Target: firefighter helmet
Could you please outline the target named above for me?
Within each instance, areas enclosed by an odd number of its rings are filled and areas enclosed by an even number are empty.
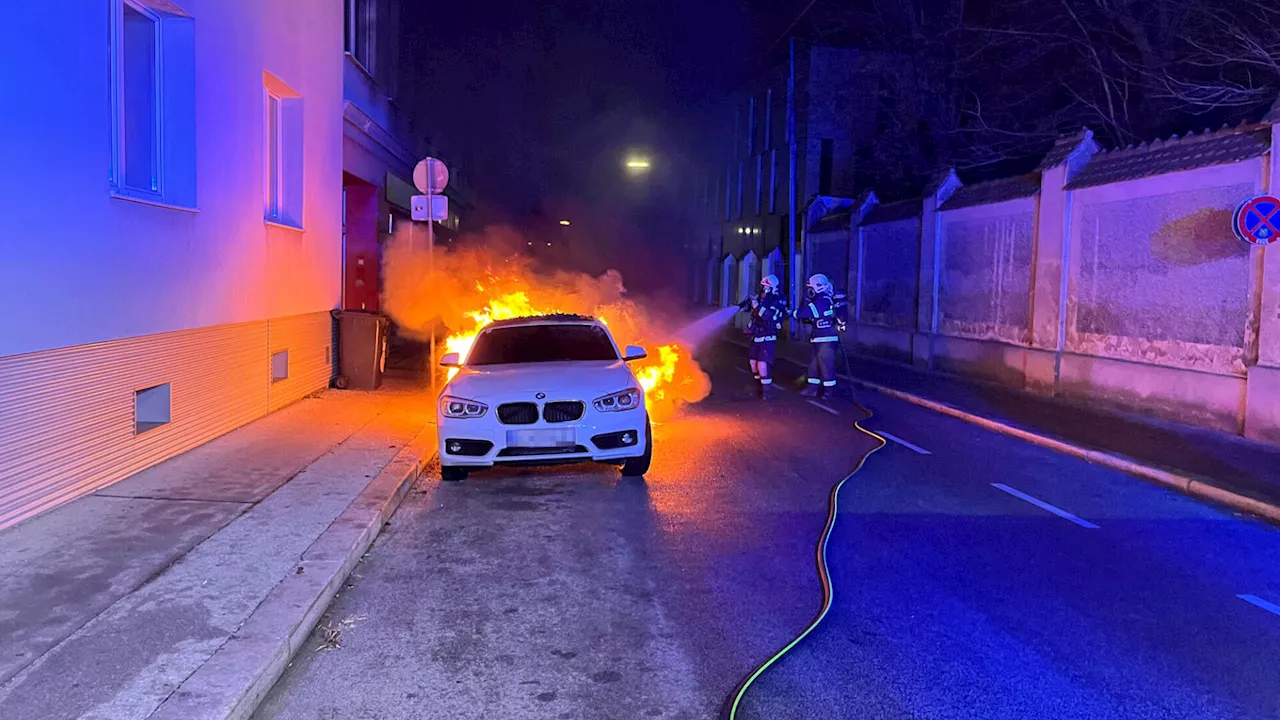
[[[766,291],[776,292],[780,286],[780,282],[776,275],[770,274],[762,278],[761,284]]]
[[[807,286],[816,293],[829,293],[833,291],[833,287],[828,278],[823,274],[819,273],[811,276],[808,281]]]

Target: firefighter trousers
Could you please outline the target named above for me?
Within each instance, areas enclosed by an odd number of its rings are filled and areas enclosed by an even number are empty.
[[[811,355],[808,368],[808,384],[813,385],[821,385],[826,388],[834,387],[836,383],[836,346],[837,342],[811,342]]]

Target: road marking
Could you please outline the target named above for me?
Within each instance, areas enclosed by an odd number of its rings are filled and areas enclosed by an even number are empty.
[[[1099,526],[1029,495],[1001,483],[991,483],[991,486],[996,488],[1067,520],[1085,528],[1098,530]]]
[[[841,414],[838,411],[827,406],[812,400],[807,400],[808,403],[829,413],[835,415]]]
[[[1272,613],[1276,615],[1280,615],[1280,606],[1263,599],[1255,595],[1247,594],[1239,594],[1237,597],[1257,607]]]
[[[894,442],[923,455],[931,455],[931,452],[916,445],[881,430],[877,430],[876,433],[884,438]]]
[[[750,374],[748,370],[739,366],[735,366],[735,370],[743,374]]]

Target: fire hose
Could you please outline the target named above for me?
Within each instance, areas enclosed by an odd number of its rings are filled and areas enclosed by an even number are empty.
[[[797,646],[821,624],[833,605],[834,595],[827,560],[827,546],[836,521],[840,491],[846,482],[862,469],[868,458],[888,443],[883,437],[862,427],[862,423],[872,419],[873,413],[854,398],[854,403],[865,416],[852,424],[856,430],[876,440],[879,444],[863,455],[854,468],[829,490],[827,505],[827,517],[815,548],[815,562],[822,590],[822,602],[817,614],[802,631],[759,665],[741,681],[727,703],[722,716],[728,720],[736,720],[742,700],[747,691],[760,676],[790,651]]]

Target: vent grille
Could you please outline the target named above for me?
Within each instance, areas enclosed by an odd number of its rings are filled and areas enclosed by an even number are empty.
[[[504,424],[521,425],[533,424],[537,422],[539,416],[537,404],[524,402],[500,404],[497,410],[499,420]]]
[[[578,421],[583,415],[585,410],[584,402],[576,401],[547,402],[543,410],[543,419],[549,423],[557,423]]]

